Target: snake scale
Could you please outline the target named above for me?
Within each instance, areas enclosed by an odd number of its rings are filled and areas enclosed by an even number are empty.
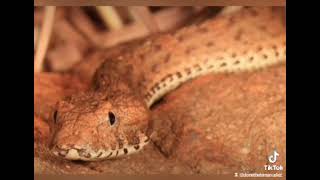
[[[248,7],[231,14],[219,15],[200,24],[186,27],[171,33],[163,34],[149,39],[137,47],[118,57],[106,60],[97,70],[93,79],[92,86],[88,91],[75,94],[58,102],[55,110],[52,114],[50,150],[57,156],[70,160],[93,161],[118,157],[131,154],[140,151],[150,140],[150,108],[156,101],[188,80],[210,73],[240,73],[246,71],[251,71],[275,65],[281,63],[285,63],[286,57],[286,34],[285,22],[279,11],[275,8],[265,7],[254,8]]]

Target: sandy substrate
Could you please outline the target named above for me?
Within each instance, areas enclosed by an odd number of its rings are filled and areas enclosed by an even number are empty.
[[[280,155],[276,163],[285,167],[286,102],[286,65],[280,65],[268,69],[245,73],[212,75],[203,76],[186,83],[168,95],[152,108],[152,121],[155,134],[152,138],[152,142],[144,150],[139,153],[119,159],[96,162],[71,162],[57,158],[49,153],[46,145],[49,131],[46,121],[50,114],[51,107],[60,98],[86,88],[76,77],[56,74],[35,74],[35,129],[34,156],[36,173],[93,174],[97,173],[120,174],[155,174],[159,173],[172,174],[223,174],[237,172],[256,172],[264,170],[264,165],[268,163],[267,158],[272,152],[275,145]]]

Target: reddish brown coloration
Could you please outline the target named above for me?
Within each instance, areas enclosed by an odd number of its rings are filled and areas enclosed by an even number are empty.
[[[50,113],[55,105],[56,102],[66,96],[69,96],[78,92],[79,91],[83,91],[87,89],[87,86],[81,83],[79,79],[74,76],[67,75],[63,75],[52,73],[36,73],[34,76],[34,104],[36,115],[37,116],[45,120],[50,119]],[[46,94],[43,94],[42,89],[47,89]],[[62,78],[65,81],[61,81]]]
[[[40,118],[36,116],[34,116],[34,142],[43,140],[43,142],[47,142],[49,137],[48,138],[49,134],[49,128],[47,124]]]
[[[71,97],[71,99],[67,101],[60,101],[57,108],[58,109],[57,122],[54,124],[55,128],[53,133],[56,133],[53,142],[54,148],[61,149],[68,149],[72,148],[79,149],[86,149],[89,147],[96,152],[101,149],[112,150],[120,149],[122,144],[131,145],[140,144],[139,134],[142,133],[147,134],[148,120],[148,112],[144,104],[132,98],[124,96],[111,97],[101,92],[96,91],[91,93],[79,94]],[[114,125],[110,125],[108,114],[110,111],[116,115],[116,121]],[[126,109],[122,108],[125,103]],[[76,127],[84,127],[80,129]],[[87,157],[90,153],[86,153]]]
[[[272,152],[275,145],[280,155],[277,164],[285,166],[286,118],[286,67],[283,65],[256,72],[228,75],[208,75],[187,83],[182,87],[171,93],[165,97],[165,103],[160,106],[155,107],[152,114],[152,118],[157,136],[152,139],[163,154],[174,159],[176,158],[194,168],[192,171],[206,174],[215,172],[223,166],[228,166],[232,173],[235,171],[245,170],[258,171],[263,170],[264,165],[268,163],[267,158]]]
[[[260,167],[268,154],[268,147],[272,147],[272,142],[280,142],[277,146],[280,152],[280,164],[285,165],[285,136],[279,135],[281,131],[285,135],[286,95],[286,65],[266,69],[265,70],[231,75],[222,74],[218,75],[213,74],[191,81],[175,91],[164,97],[164,102],[151,111],[155,129],[158,133],[158,137],[153,139],[157,146],[149,145],[141,153],[112,161],[84,163],[75,163],[63,160],[50,154],[42,141],[38,142],[40,146],[35,146],[35,172],[61,174],[89,174],[104,173],[112,175],[127,174],[135,175],[158,174],[227,174],[242,171],[244,166],[250,170]],[[44,96],[46,92],[60,88],[61,84],[50,83],[52,87],[42,84],[37,87]],[[252,146],[251,153],[247,154],[241,154],[242,147],[250,142],[257,142],[270,139],[264,143]],[[46,76],[41,80],[49,82],[53,79]],[[237,128],[242,130],[234,130],[231,124],[237,124]],[[195,130],[198,134],[197,138],[192,138]],[[68,80],[61,76],[60,81],[64,82]],[[42,107],[35,107],[36,112]],[[167,155],[160,153],[158,148]],[[247,110],[249,104],[251,110]],[[262,108],[256,108],[258,104]],[[283,125],[276,124],[278,121]]]
[[[140,133],[151,135],[147,132],[149,121],[149,112],[147,108],[158,98],[165,94],[168,90],[160,92],[161,88],[165,89],[168,84],[158,83],[170,73],[176,80],[171,85],[173,89],[182,83],[187,79],[183,69],[191,67],[191,72],[208,72],[208,68],[214,70],[209,72],[236,72],[241,66],[233,66],[242,64],[241,69],[247,71],[269,66],[274,63],[283,62],[285,55],[285,45],[280,46],[284,51],[280,53],[282,57],[276,58],[270,54],[270,47],[259,53],[254,50],[259,45],[268,45],[285,41],[285,28],[278,17],[271,13],[270,8],[250,8],[227,16],[221,16],[197,26],[191,26],[178,31],[173,35],[167,34],[152,39],[130,52],[115,59],[108,60],[100,66],[95,75],[93,88],[88,92],[72,96],[69,100],[61,101],[57,108],[57,123],[51,126],[54,133],[52,143],[54,150],[65,149],[80,149],[86,151],[111,150],[117,150],[121,144],[137,145],[142,140],[138,137]],[[112,111],[118,119],[116,126],[110,126],[107,114]],[[249,50],[253,56],[249,57],[249,61],[246,61],[247,56],[238,57],[245,50]],[[234,38],[241,29],[241,41]],[[261,24],[266,24],[267,28],[263,33],[260,28]],[[144,99],[145,93],[157,98]],[[273,61],[269,64],[264,62],[270,57]],[[165,60],[166,55],[170,53],[170,61]],[[129,151],[124,147],[123,151],[126,155]],[[214,40],[215,45],[206,45]],[[84,157],[92,157],[85,153]],[[209,60],[211,64],[203,63]],[[205,32],[199,29],[206,29]],[[144,56],[146,60],[140,58]]]

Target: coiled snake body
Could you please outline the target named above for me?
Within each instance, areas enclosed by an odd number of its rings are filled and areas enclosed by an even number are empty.
[[[148,143],[151,132],[149,127],[150,113],[149,108],[154,102],[186,81],[196,77],[210,73],[231,73],[254,70],[285,62],[286,58],[286,40],[285,27],[279,11],[269,8],[246,8],[232,14],[218,16],[199,25],[195,25],[181,29],[173,34],[166,34],[153,38],[126,54],[115,59],[108,59],[96,71],[92,87],[89,91],[74,95],[58,103],[57,108],[53,115],[51,150],[58,156],[71,160],[81,160],[90,161],[113,158],[139,151]]]

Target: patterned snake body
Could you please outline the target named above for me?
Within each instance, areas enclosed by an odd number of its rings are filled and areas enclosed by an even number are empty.
[[[154,102],[185,82],[196,77],[210,73],[233,73],[247,71],[251,71],[285,62],[286,58],[286,30],[281,10],[270,8],[246,8],[232,14],[218,16],[199,25],[195,25],[181,29],[173,34],[166,34],[153,38],[126,54],[115,59],[108,59],[97,70],[94,79],[92,89],[87,92],[76,94],[58,103],[57,108],[53,115],[51,148],[54,154],[69,160],[77,160],[92,161],[113,158],[137,152],[148,143],[150,134],[150,108]]]

